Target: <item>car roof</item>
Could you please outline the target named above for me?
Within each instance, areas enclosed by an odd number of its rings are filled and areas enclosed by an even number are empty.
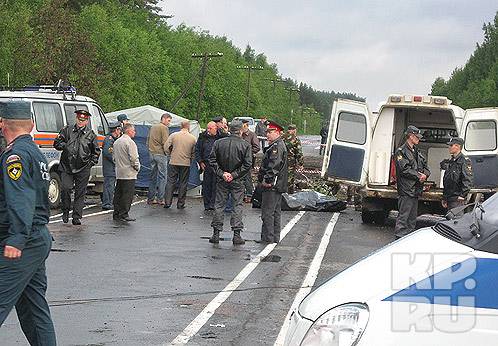
[[[70,94],[66,94],[51,92],[45,92],[23,91],[0,91],[0,98],[14,98],[35,99],[52,100],[74,102],[74,101],[83,102],[96,102],[92,98],[84,96],[77,95],[73,98]]]

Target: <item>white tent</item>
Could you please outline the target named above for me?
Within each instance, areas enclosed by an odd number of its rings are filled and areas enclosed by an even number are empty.
[[[162,115],[167,112],[172,115],[172,120],[170,126],[175,127],[179,127],[182,121],[190,121],[190,132],[197,138],[200,132],[200,126],[198,122],[194,120],[190,120],[179,116],[170,112],[148,105],[142,106],[108,113],[107,112],[106,116],[109,121],[116,121],[119,114],[126,114],[130,120],[132,124],[139,125],[151,125],[159,123]]]

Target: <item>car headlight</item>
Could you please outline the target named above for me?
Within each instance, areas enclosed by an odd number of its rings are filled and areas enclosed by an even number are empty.
[[[369,313],[368,306],[364,304],[354,303],[350,303],[333,308],[322,315],[316,320],[308,331],[303,340],[300,346],[313,346],[317,345],[340,346],[352,346],[357,345],[367,325],[369,317]]]

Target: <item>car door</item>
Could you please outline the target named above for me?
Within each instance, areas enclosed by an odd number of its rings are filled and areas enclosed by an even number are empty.
[[[498,108],[481,108],[479,109],[472,109],[466,110],[462,127],[460,132],[465,141],[463,152],[472,162],[472,167],[474,179],[474,188],[498,188]]]
[[[335,181],[352,185],[363,186],[366,182],[368,170],[368,162],[372,131],[371,126],[371,117],[366,103],[348,100],[339,99],[334,102],[330,119],[327,145],[322,167],[322,177]]]

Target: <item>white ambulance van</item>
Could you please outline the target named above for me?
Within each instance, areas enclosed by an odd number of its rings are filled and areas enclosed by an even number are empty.
[[[498,108],[463,109],[455,105],[447,97],[406,95],[389,95],[387,102],[381,104],[377,117],[372,117],[366,103],[341,99],[334,102],[329,127],[329,134],[322,169],[322,177],[335,182],[361,187],[362,195],[362,220],[366,223],[384,224],[390,210],[397,210],[397,196],[393,153],[404,142],[404,132],[409,124],[421,129],[423,137],[418,147],[427,159],[431,174],[425,185],[423,194],[420,199],[419,213],[427,213],[442,212],[441,202],[442,196],[442,177],[444,173],[440,168],[440,161],[449,157],[447,143],[451,137],[459,136],[465,139],[463,151],[473,162],[474,186],[472,193],[491,193],[498,190],[498,148],[497,144]]]
[[[61,200],[61,181],[59,169],[59,162],[61,153],[53,148],[53,143],[60,130],[66,125],[75,125],[75,110],[84,109],[91,113],[90,126],[97,135],[99,145],[102,146],[105,135],[108,131],[108,123],[101,108],[96,101],[88,97],[76,95],[76,90],[72,87],[65,87],[60,85],[54,86],[39,86],[27,87],[16,90],[0,91],[0,101],[13,100],[22,100],[30,103],[33,119],[35,125],[31,135],[47,159],[51,178],[49,189],[49,200],[52,208],[58,207]],[[102,161],[99,157],[99,163],[91,169],[89,189],[101,194],[103,187]]]

